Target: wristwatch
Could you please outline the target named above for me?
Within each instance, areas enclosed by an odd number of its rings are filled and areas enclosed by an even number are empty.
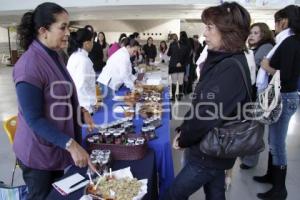
[[[65,149],[68,150],[72,143],[73,139],[71,137],[65,145]]]

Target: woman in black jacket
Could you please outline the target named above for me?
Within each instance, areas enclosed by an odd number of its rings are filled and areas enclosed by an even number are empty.
[[[242,108],[243,104],[249,101],[241,72],[237,62],[231,58],[237,59],[243,66],[250,84],[250,74],[246,59],[243,51],[246,49],[245,42],[249,33],[250,25],[250,15],[243,7],[235,3],[225,3],[219,6],[211,7],[204,10],[201,18],[206,25],[204,34],[208,48],[208,56],[205,62],[202,70],[200,79],[195,88],[195,94],[191,108],[187,114],[185,119],[181,126],[177,129],[177,134],[174,139],[173,144],[173,148],[178,149],[182,149],[186,148],[187,152],[186,163],[184,167],[177,176],[173,183],[165,195],[164,199],[169,200],[184,200],[189,198],[189,196],[203,186],[207,200],[225,200],[225,188],[224,181],[225,177],[224,170],[232,168],[236,159],[224,159],[216,157],[212,157],[200,151],[199,144],[202,138],[212,129],[220,126],[231,117],[243,117],[237,115],[238,109]]]
[[[151,37],[150,36],[147,40],[147,44],[144,45],[143,48],[145,59],[147,64],[152,63],[154,62],[157,55],[157,52],[156,47],[153,43],[153,38]]]
[[[167,55],[170,57],[169,68],[169,74],[171,75],[172,85],[171,92],[172,90],[172,96],[171,100],[173,101],[175,100],[175,96],[177,81],[179,85],[179,92],[177,100],[180,101],[182,97],[183,93],[183,87],[184,75],[188,61],[188,48],[184,42],[182,40],[178,41],[177,35],[173,33],[173,41],[170,45]]]

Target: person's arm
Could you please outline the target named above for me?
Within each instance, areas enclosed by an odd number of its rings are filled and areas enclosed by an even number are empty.
[[[178,139],[179,147],[183,148],[191,146],[200,142],[203,137],[209,130],[222,124],[224,118],[220,117],[220,112],[225,116],[230,116],[235,110],[239,102],[243,102],[247,96],[246,91],[242,76],[238,66],[233,63],[228,61],[228,65],[222,66],[218,65],[219,69],[217,73],[218,75],[213,78],[206,83],[205,82],[205,87],[200,90],[195,89],[196,94],[198,97],[193,102],[191,110],[186,114],[186,117],[191,116],[191,119],[186,119],[177,131],[180,131],[180,135]]]
[[[261,63],[261,62],[266,55],[270,52],[273,47],[271,44],[265,44],[261,46],[257,49],[257,50],[254,55],[256,66],[259,67]]]
[[[295,41],[291,40],[287,40],[282,43],[275,52],[270,61],[270,66],[276,70],[281,70],[280,74],[280,78],[281,82],[289,82],[291,78],[295,72],[295,64],[295,60],[300,60],[300,53],[299,48],[296,44],[292,43]]]
[[[276,71],[276,68],[275,70],[272,66],[271,68],[270,61],[266,58],[264,58],[261,62],[261,67],[269,73],[269,74],[274,75]]]
[[[136,77],[131,73],[132,69],[132,65],[129,59],[127,61],[125,58],[123,62],[119,62],[120,64],[119,63],[120,74],[122,78],[123,82],[127,88],[132,89],[134,88],[134,83],[136,79]]]
[[[44,103],[43,96],[43,91],[37,87],[25,82],[19,82],[16,86],[17,95],[20,107],[26,122],[36,135],[55,145],[65,149],[67,143],[70,139],[70,137],[60,131],[49,122],[45,117],[43,112],[44,108],[43,107]]]
[[[39,88],[33,85],[26,82],[19,82],[16,86],[16,90],[20,108],[22,112],[26,122],[36,135],[53,144],[57,146],[70,152],[72,158],[76,166],[81,167],[86,167],[87,163],[93,171],[95,168],[91,162],[88,153],[74,140],[67,135],[60,131],[47,120],[44,115],[43,110],[44,101],[43,98],[43,91]]]

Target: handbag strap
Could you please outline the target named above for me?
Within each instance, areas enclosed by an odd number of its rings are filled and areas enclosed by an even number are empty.
[[[235,61],[238,65],[242,74],[244,83],[246,87],[248,96],[249,96],[250,100],[251,102],[252,100],[252,90],[250,86],[249,87],[249,83],[246,74],[245,70],[241,63],[238,59],[232,57],[231,59]]]

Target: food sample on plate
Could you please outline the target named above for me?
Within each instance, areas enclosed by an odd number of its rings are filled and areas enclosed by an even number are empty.
[[[96,185],[98,186],[95,189],[95,185],[88,185],[86,190],[87,194],[90,194],[98,196],[107,200],[129,200],[133,199],[133,197],[137,196],[141,188],[142,184],[142,183],[137,180],[136,178],[123,178],[117,179],[113,177],[115,176],[109,177],[111,176],[105,176],[105,178],[101,178]]]

